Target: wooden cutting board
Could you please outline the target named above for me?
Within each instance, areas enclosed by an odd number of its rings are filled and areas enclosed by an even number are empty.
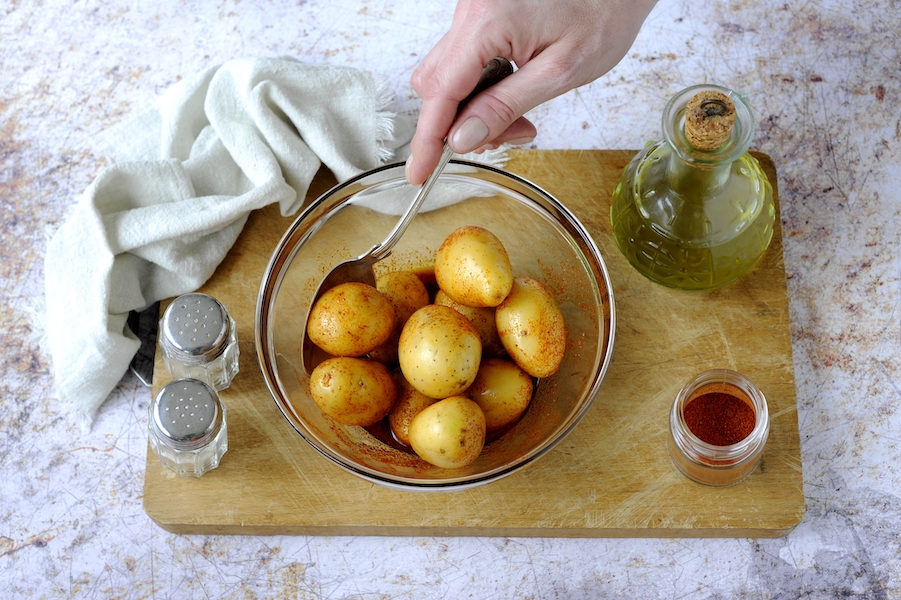
[[[254,311],[260,280],[276,244],[293,219],[282,218],[274,206],[252,214],[238,242],[202,290],[224,302],[237,322],[240,344],[240,373],[221,397],[227,406],[229,448],[219,468],[199,478],[177,478],[164,469],[148,448],[143,508],[161,528],[180,533],[343,535],[615,537],[775,537],[787,534],[801,520],[805,509],[781,227],[778,217],[772,244],[756,269],[737,282],[713,292],[681,292],[654,284],[636,272],[614,246],[609,225],[610,198],[617,179],[635,151],[515,151],[506,169],[536,183],[567,205],[590,231],[605,258],[613,284],[617,320],[614,356],[600,394],[583,420],[555,449],[525,469],[489,485],[466,491],[423,493],[398,491],[374,485],[340,469],[312,449],[282,417],[263,382],[253,341]],[[694,375],[709,368],[730,368],[748,375],[767,396],[772,423],[761,466],[746,480],[728,488],[705,487],[688,480],[674,468],[667,452],[668,416],[675,394]],[[329,173],[319,173],[307,199],[316,197],[336,183]],[[153,392],[170,380],[157,353]],[[757,155],[775,188],[776,174],[773,162],[766,155]]]

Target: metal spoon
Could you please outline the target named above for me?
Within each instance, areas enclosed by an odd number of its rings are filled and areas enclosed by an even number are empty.
[[[369,251],[358,257],[338,264],[328,273],[320,284],[310,303],[304,323],[308,323],[310,314],[317,300],[328,290],[340,284],[350,282],[360,282],[375,286],[375,274],[372,267],[376,263],[388,257],[396,244],[401,238],[416,215],[434,184],[453,154],[446,139],[442,154],[437,165],[419,190],[412,203],[383,242],[372,247]],[[458,112],[473,97],[513,72],[512,64],[504,58],[495,58],[484,67],[479,82],[473,92],[458,105]],[[315,366],[313,357],[315,346],[309,338],[306,325],[304,331],[304,339],[301,350],[304,369],[308,376]]]

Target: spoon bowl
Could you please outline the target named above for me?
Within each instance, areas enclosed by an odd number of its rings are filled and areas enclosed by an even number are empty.
[[[393,248],[403,235],[424,202],[436,180],[447,164],[453,153],[446,142],[439,163],[418,191],[413,201],[384,241],[374,246],[368,251],[356,258],[344,261],[335,266],[324,278],[313,297],[306,315],[305,322],[309,321],[310,315],[318,299],[329,289],[348,282],[361,282],[376,287],[376,276],[372,266],[390,255]],[[301,351],[303,366],[307,375],[311,374],[315,366],[316,350],[305,328],[304,338]]]

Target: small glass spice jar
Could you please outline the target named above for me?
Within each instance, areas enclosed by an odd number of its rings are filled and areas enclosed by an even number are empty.
[[[160,389],[149,407],[149,437],[152,450],[158,455],[163,466],[181,476],[199,477],[218,466],[228,447],[227,438],[226,410],[214,389],[204,382],[194,379],[178,379],[170,382]]]
[[[178,297],[168,306],[160,322],[160,347],[165,365],[174,378],[194,378],[205,382],[218,391],[227,388],[238,371],[239,359],[236,325],[224,305],[209,295],[197,292],[193,292]]]
[[[696,482],[712,486],[726,486],[739,482],[751,473],[759,463],[769,432],[769,416],[765,397],[756,385],[742,374],[730,370],[719,369],[703,372],[687,384],[677,395],[670,414],[670,428],[669,451],[674,464],[685,475]]]

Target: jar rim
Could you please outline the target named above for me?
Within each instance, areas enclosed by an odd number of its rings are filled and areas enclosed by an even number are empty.
[[[760,390],[750,379],[738,372],[727,369],[712,369],[701,373],[686,384],[676,396],[671,413],[671,431],[679,448],[691,459],[711,468],[731,468],[744,461],[754,459],[768,437],[769,429],[769,416],[766,398]],[[688,402],[699,389],[717,384],[736,388],[747,397],[755,414],[755,425],[749,435],[732,445],[720,446],[703,441],[693,433],[684,420],[684,409]]]
[[[756,122],[750,107],[747,95],[716,84],[698,84],[684,89],[673,96],[666,104],[662,114],[662,128],[665,141],[681,159],[690,164],[712,167],[721,164],[732,163],[747,152],[753,140],[756,129]],[[685,135],[685,114],[686,106],[691,98],[701,91],[716,91],[728,96],[736,108],[736,119],[726,143],[713,151],[704,151],[693,147]]]

